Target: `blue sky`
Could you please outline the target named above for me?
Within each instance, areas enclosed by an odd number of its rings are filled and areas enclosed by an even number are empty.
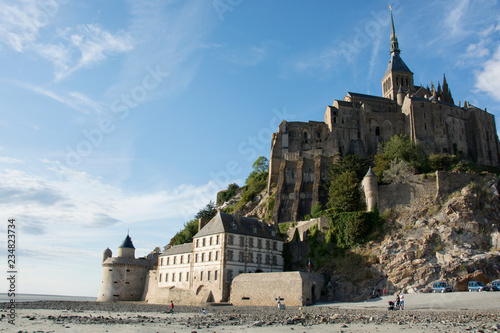
[[[232,182],[243,184],[256,157],[269,155],[271,134],[283,119],[299,121],[322,121],[326,107],[349,91],[380,95],[382,77],[389,61],[390,27],[388,1],[292,1],[254,0],[115,1],[26,0],[0,2],[0,203],[4,228],[0,228],[0,237],[6,240],[7,218],[17,218],[18,292],[96,296],[100,285],[102,251],[108,246],[115,252],[129,229],[138,256],[144,256],[155,247],[167,244],[172,236],[222,189]],[[402,58],[415,74],[415,84],[430,85],[431,80],[437,85],[445,73],[456,103],[466,100],[500,117],[500,7],[497,1],[487,0],[433,1],[415,2],[391,0]],[[6,253],[6,242],[1,241],[1,249]],[[6,280],[0,286],[6,292]]]

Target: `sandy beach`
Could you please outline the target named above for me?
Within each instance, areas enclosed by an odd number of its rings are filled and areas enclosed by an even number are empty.
[[[406,308],[402,311],[387,311],[387,304],[394,296],[383,297],[365,302],[320,304],[303,308],[289,307],[281,311],[274,307],[253,307],[209,306],[207,315],[201,314],[201,307],[188,307],[178,306],[174,314],[168,314],[168,305],[155,305],[135,302],[109,303],[53,301],[17,303],[15,325],[9,324],[6,303],[2,304],[0,327],[1,332],[184,332],[307,332],[395,332],[477,332],[500,332],[500,292],[478,293],[457,292],[442,294],[410,294],[405,296]]]

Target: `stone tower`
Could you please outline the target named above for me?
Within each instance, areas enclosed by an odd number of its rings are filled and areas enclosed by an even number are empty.
[[[375,175],[370,167],[367,173],[364,177],[362,181],[362,185],[364,192],[366,201],[367,211],[371,211],[375,205],[378,205],[378,185],[377,176]]]
[[[397,37],[395,31],[393,17],[391,8],[391,51],[390,49],[391,58],[383,78],[382,81],[382,87],[383,97],[397,101],[397,93],[400,87],[405,92],[414,90],[413,74],[404,62],[400,56],[400,51]]]
[[[128,234],[118,249],[118,257],[112,257],[112,253],[109,248],[104,251],[103,256],[103,277],[101,287],[96,301],[104,302],[115,301],[140,301],[143,293],[150,262],[144,258],[135,259],[135,248],[129,235]]]

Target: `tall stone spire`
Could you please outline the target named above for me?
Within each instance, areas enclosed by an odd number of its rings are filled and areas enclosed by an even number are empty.
[[[395,31],[393,16],[392,12],[392,8],[390,5],[391,17],[391,49],[390,53],[393,54],[397,52],[398,53],[400,53],[399,45],[398,44],[398,40]]]
[[[392,8],[389,5],[391,12],[391,45],[390,52],[391,58],[383,78],[382,81],[382,91],[384,97],[392,100],[397,101],[397,93],[400,87],[401,87],[404,93],[414,90],[413,74],[406,64],[404,62],[400,56],[400,51],[398,41],[395,30]]]

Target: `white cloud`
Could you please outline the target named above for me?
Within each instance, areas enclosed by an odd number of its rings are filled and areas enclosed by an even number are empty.
[[[456,35],[463,33],[463,26],[464,22],[463,18],[467,13],[469,5],[469,0],[462,0],[460,1],[452,1],[451,9],[446,17],[444,21],[445,25],[448,29],[449,33]]]
[[[54,64],[56,81],[62,79],[82,68],[88,68],[104,60],[109,56],[127,52],[133,49],[132,39],[128,33],[123,31],[112,33],[94,24],[88,24],[86,25],[80,25],[75,28],[68,28],[60,32],[59,37],[63,40],[56,44],[49,44],[43,43],[32,45],[36,52]]]
[[[485,62],[482,69],[477,73],[475,87],[481,91],[487,93],[500,102],[500,46],[498,46],[493,57]]]
[[[38,37],[40,29],[48,25],[53,17],[59,12],[59,5],[57,1],[53,1],[51,6],[45,6],[48,4],[33,0],[22,0],[14,3],[0,2],[0,42],[9,46],[18,52],[23,52],[25,48],[35,41]]]
[[[48,97],[69,107],[73,109],[81,112],[85,114],[101,114],[105,107],[103,103],[95,101],[91,98],[80,92],[73,91],[67,92],[64,91],[56,92],[49,89],[38,86],[35,86],[27,83],[17,82],[10,82],[22,88],[27,89],[44,96]]]
[[[148,220],[179,219],[179,224],[192,218],[198,209],[214,197],[221,185],[210,182],[202,186],[186,185],[166,190],[145,193],[127,192],[118,187],[104,183],[100,178],[93,177],[87,173],[73,170],[58,163],[45,160],[42,168],[50,170],[53,178],[42,177],[22,170],[8,169],[0,173],[0,210],[11,216],[22,216],[24,221],[31,223],[32,227],[41,226],[55,226],[68,223],[76,227],[104,227],[119,223],[133,224]]]
[[[0,157],[0,163],[15,164],[20,164],[25,163],[21,160],[9,157],[1,156]]]

